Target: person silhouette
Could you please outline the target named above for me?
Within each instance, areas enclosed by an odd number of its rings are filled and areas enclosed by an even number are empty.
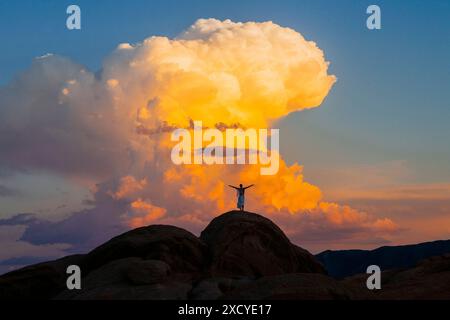
[[[245,194],[245,190],[255,185],[253,184],[243,188],[243,185],[241,184],[240,183],[239,187],[231,186],[233,185],[228,185],[228,186],[237,190],[237,208],[241,209],[240,210],[240,211],[244,211]]]

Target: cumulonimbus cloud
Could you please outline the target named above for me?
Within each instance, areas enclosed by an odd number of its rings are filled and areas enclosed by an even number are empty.
[[[100,216],[105,219],[105,203],[119,203],[120,214],[112,211],[110,220],[127,227],[156,222],[174,223],[198,230],[214,216],[234,206],[234,193],[225,186],[229,183],[249,182],[257,184],[249,195],[249,208],[277,219],[287,229],[292,230],[292,221],[301,229],[302,215],[324,226],[362,228],[367,233],[388,233],[395,229],[394,223],[387,219],[376,219],[364,213],[338,204],[323,202],[321,189],[303,179],[303,167],[297,164],[288,165],[281,159],[279,173],[273,176],[261,176],[257,165],[176,166],[171,162],[169,132],[160,128],[187,128],[193,120],[201,120],[206,127],[232,127],[238,124],[243,127],[266,128],[291,112],[318,107],[328,94],[337,78],[328,74],[328,64],[321,49],[313,41],[308,41],[297,31],[269,22],[236,23],[229,20],[201,19],[176,38],[151,37],[138,44],[120,44],[104,62],[100,73],[95,74],[68,59],[53,55],[37,58],[30,69],[20,75],[9,85],[0,89],[0,166],[16,169],[46,169],[74,178],[84,178],[99,185],[97,197],[102,199]],[[96,209],[88,211],[95,221]],[[75,225],[77,220],[77,214],[71,218]]]

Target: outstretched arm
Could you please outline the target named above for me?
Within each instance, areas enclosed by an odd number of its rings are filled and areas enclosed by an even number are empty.
[[[244,188],[245,189],[246,189],[250,188],[254,186],[254,184],[250,185]]]
[[[239,188],[231,185],[227,185],[230,187],[235,189],[239,189]]]

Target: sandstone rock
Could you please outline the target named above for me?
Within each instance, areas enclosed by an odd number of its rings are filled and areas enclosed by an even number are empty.
[[[128,257],[139,257],[147,259],[160,260],[168,264],[173,271],[188,272],[193,272],[202,270],[205,265],[205,254],[207,250],[205,244],[192,234],[186,230],[172,226],[158,225],[152,225],[132,230],[112,239],[89,253],[86,258],[86,265],[88,272],[97,268],[111,261]]]
[[[220,288],[219,287],[219,283],[216,281],[211,280],[207,279],[209,280],[204,280],[198,283],[191,291],[189,295],[190,299],[197,300],[214,300],[221,296],[223,294]]]
[[[60,294],[55,297],[55,299],[73,299],[79,295],[84,295],[88,292],[93,291],[98,291],[95,289],[118,286],[128,286],[129,282],[126,276],[126,272],[130,266],[135,263],[139,263],[143,259],[135,257],[131,257],[127,258],[112,261],[94,270],[88,274],[82,273],[82,286],[81,290],[68,290],[66,287]]]
[[[31,266],[0,276],[0,299],[200,299],[309,299],[313,300],[332,299],[450,299],[450,255],[430,258],[421,262],[413,268],[382,271],[382,289],[371,291],[366,288],[367,274],[361,274],[339,281],[326,275],[322,266],[309,252],[292,244],[280,229],[268,219],[253,213],[230,212],[214,219],[202,233],[200,239],[185,230],[176,227],[157,225],[135,229],[110,240],[87,255],[70,256],[62,259]],[[66,290],[66,268],[72,264],[80,265],[82,272],[82,290]]]
[[[187,299],[187,296],[192,287],[190,284],[170,281],[161,284],[145,285],[134,286],[119,284],[94,288],[88,290],[84,290],[68,297],[64,295],[59,295],[56,299],[91,300],[176,300]]]
[[[170,279],[167,277],[170,272],[170,268],[165,262],[157,260],[145,260],[135,257],[131,257],[112,261],[94,270],[82,279],[82,290],[65,290],[54,298],[57,299],[82,299],[94,295],[103,296],[107,299],[112,296],[116,296],[117,292],[129,292],[133,294],[141,291],[135,288],[140,285],[146,285],[149,290],[157,290],[154,288],[163,288],[166,293],[170,291],[167,285],[163,284]],[[152,287],[147,285],[156,284],[157,283],[164,285],[161,287]]]
[[[0,277],[0,300],[11,299],[48,299],[66,287],[66,268],[70,265],[74,264],[79,265],[83,263],[84,255],[73,255],[57,260],[38,264],[30,266],[5,274]]]
[[[231,291],[244,284],[247,284],[253,281],[252,279],[244,277],[239,278],[209,278],[199,281],[189,294],[189,298],[195,300],[212,300],[217,299],[226,293]]]
[[[251,276],[258,277],[270,275],[299,272],[315,272],[324,273],[324,269],[315,261],[314,257],[305,250],[294,246],[280,229],[272,221],[257,214],[236,211],[232,211],[215,218],[201,234],[200,238],[209,246],[211,261],[210,269],[213,276]]]
[[[130,264],[126,271],[126,276],[129,281],[133,284],[140,285],[160,283],[164,282],[167,278],[170,273],[170,266],[164,262],[159,260],[143,260]]]
[[[299,272],[305,272],[316,273],[327,274],[326,270],[320,262],[318,262],[314,256],[306,250],[302,248],[295,245],[293,245],[294,249],[297,259],[298,266],[296,271]]]
[[[346,287],[335,280],[325,275],[319,274],[313,274],[299,273],[297,274],[287,274],[263,277],[251,283],[240,286],[222,297],[222,299],[240,300],[267,299],[277,300],[281,299],[286,300],[294,300],[298,299],[305,300],[346,300],[354,298],[356,292]]]

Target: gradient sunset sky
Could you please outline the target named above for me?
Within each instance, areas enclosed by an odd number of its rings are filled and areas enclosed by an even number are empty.
[[[36,121],[14,110],[22,103],[42,107],[54,96],[49,93],[53,87],[39,72],[57,73],[62,69],[84,68],[92,75],[93,87],[104,80],[112,89],[116,84],[103,79],[105,66],[112,74],[121,68],[124,57],[117,58],[112,54],[121,43],[135,45],[154,35],[174,39],[200,19],[230,20],[234,22],[267,22],[294,30],[307,40],[315,42],[329,64],[327,74],[338,78],[329,91],[324,89],[325,98],[320,106],[278,117],[273,126],[280,129],[281,154],[288,167],[296,163],[303,166],[301,185],[301,195],[310,192],[310,184],[321,191],[320,203],[312,196],[301,203],[295,201],[267,203],[269,213],[257,211],[277,221],[294,242],[315,253],[328,249],[369,248],[450,238],[450,2],[445,0],[421,1],[211,1],[6,1],[0,1],[0,37],[3,43],[0,55],[0,126],[0,223],[0,273],[28,264],[76,252],[83,252],[128,228],[153,222],[177,224],[197,234],[209,219],[207,207],[196,207],[198,190],[188,189],[177,200],[187,198],[185,207],[170,207],[170,194],[159,197],[156,190],[149,187],[157,178],[142,171],[128,170],[111,162],[107,169],[90,164],[91,159],[102,161],[97,154],[88,160],[82,157],[67,170],[63,154],[71,150],[54,148],[51,161],[33,150],[46,148],[46,140],[39,137],[41,127],[48,126],[48,132],[54,132],[53,118],[44,114]],[[82,13],[82,31],[70,31],[65,28],[66,8],[71,4],[80,5]],[[369,31],[366,27],[366,7],[371,4],[380,5],[382,14],[382,30]],[[234,208],[218,198],[231,192],[214,185],[209,215],[213,216]],[[86,88],[79,95],[88,104],[98,98],[99,104],[106,104],[103,89],[92,93]],[[34,144],[23,144],[4,119],[9,119],[25,131]],[[178,173],[168,169],[163,174],[174,181],[189,180],[204,173]],[[38,62],[48,53],[70,59],[50,62],[53,69],[45,69],[45,62]],[[249,191],[249,210],[257,202]],[[77,126],[78,115],[73,117],[66,124]],[[133,212],[125,224],[120,224],[126,212]],[[294,213],[285,208],[291,205],[299,208]],[[281,214],[274,213],[276,208],[287,211]],[[238,177],[253,177],[245,172]],[[77,144],[77,138],[65,140]],[[240,181],[222,181],[233,185]],[[285,171],[295,176],[295,169]],[[35,156],[36,161],[22,158]],[[135,79],[133,73],[125,79]],[[263,191],[255,191],[262,198]],[[71,157],[77,157],[78,149]]]

